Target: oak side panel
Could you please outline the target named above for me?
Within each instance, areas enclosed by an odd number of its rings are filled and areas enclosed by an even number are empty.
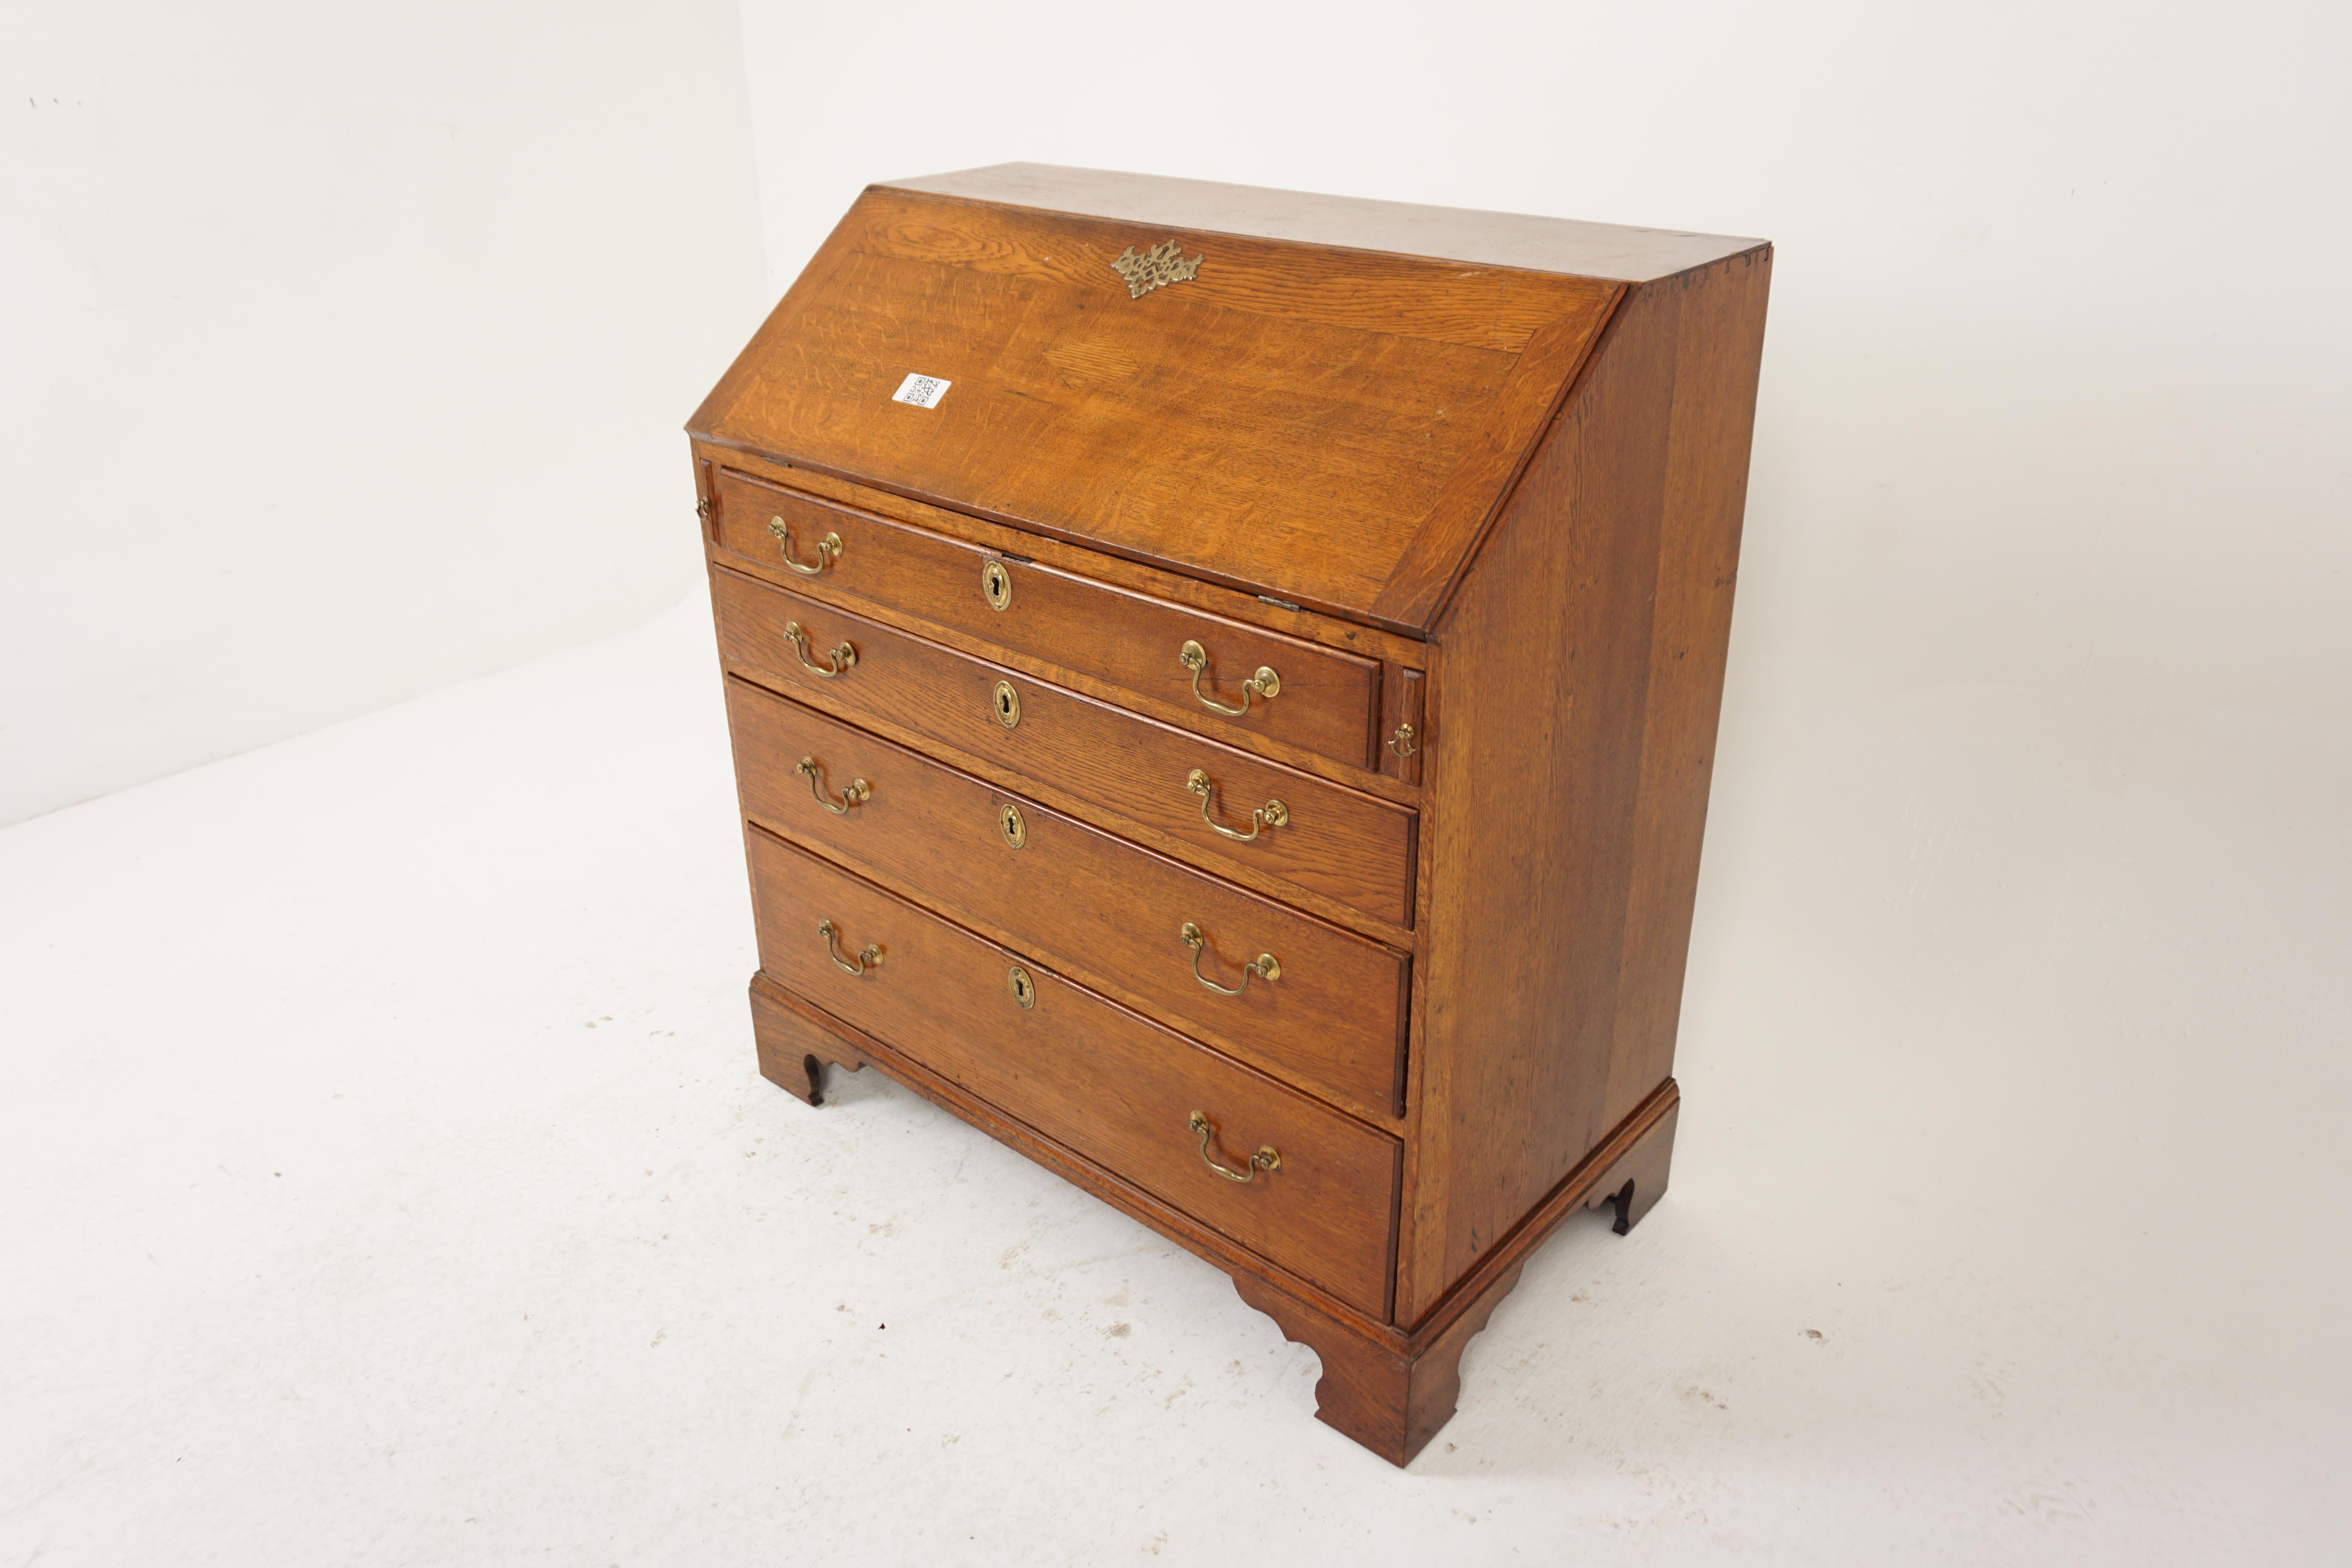
[[[1672,1070],[1726,668],[1771,265],[1769,247],[1654,286],[1683,296],[1650,659],[1639,803],[1633,828],[1633,858],[1608,1085],[1598,1122],[1610,1126],[1637,1105]]]
[[[1399,1282],[1399,1322],[1410,1325],[1547,1194],[1601,1136],[1633,848],[1651,646],[1651,595],[1656,574],[1682,294],[1640,289],[1621,305],[1586,376],[1538,454],[1439,626],[1443,710],[1424,763],[1430,910],[1424,930],[1426,1013],[1412,1279]]]

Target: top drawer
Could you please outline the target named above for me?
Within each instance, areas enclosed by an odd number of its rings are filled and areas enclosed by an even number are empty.
[[[718,543],[726,552],[772,569],[780,565],[845,595],[887,606],[1171,704],[1229,737],[1264,736],[1357,766],[1377,765],[1380,663],[1158,601],[1034,563],[1011,560],[944,537],[723,469],[716,478]]]

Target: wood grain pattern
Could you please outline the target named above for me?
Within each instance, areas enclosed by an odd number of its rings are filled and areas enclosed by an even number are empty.
[[[1048,1137],[1121,1174],[1370,1314],[1385,1312],[1396,1142],[1055,976],[1030,957],[989,944],[756,829],[747,834],[762,973],[850,1022],[899,1043],[930,1068]],[[1244,1185],[1209,1170],[1187,1119],[1197,1110],[1215,1125],[1212,1151],[1236,1163],[1263,1145],[1278,1150],[1282,1163]],[[835,967],[816,931],[821,917],[837,922],[845,952],[878,943],[880,966],[854,976]],[[1036,990],[1032,1006],[1016,1005],[1005,980],[1013,964],[1026,967]]]
[[[1349,330],[1517,353],[1537,332],[1589,305],[1594,292],[1585,280],[1534,271],[1472,267],[1440,260],[1375,255],[1349,258],[1345,288],[1335,288],[1329,253],[1265,239],[1221,235],[1200,239],[1217,251],[1217,262],[1189,281],[1185,297],[1195,304]],[[961,267],[992,275],[1062,284],[1096,300],[1097,309],[1128,300],[1126,281],[1107,263],[1139,239],[1133,225],[1082,216],[983,207],[885,188],[875,191],[853,210],[858,224],[847,239],[862,254]]]
[[[963,542],[992,553],[1024,556],[1069,574],[1129,590],[1157,601],[1182,605],[1229,620],[1418,669],[1424,665],[1425,645],[1417,636],[1403,636],[1309,611],[1276,599],[1148,565],[1031,531],[1010,527],[972,514],[936,506],[872,484],[859,483],[816,468],[782,462],[738,447],[726,448],[697,438],[689,443],[698,460],[731,468],[758,479]],[[772,570],[757,563],[742,563],[762,574]]]
[[[711,584],[723,658],[763,671],[770,682],[805,698],[834,700],[1057,785],[1103,807],[1112,831],[1138,823],[1181,840],[1193,852],[1190,863],[1213,869],[1245,865],[1336,898],[1394,925],[1410,924],[1414,813],[1034,679],[1005,667],[970,658],[844,610],[721,570]],[[1216,807],[1245,832],[1249,806],[1283,801],[1290,819],[1242,845],[1213,831],[1185,781],[1198,769],[1216,784]],[[847,675],[829,679],[809,671],[782,628],[802,624],[821,649],[848,639],[859,660]],[[1002,723],[994,705],[999,682],[1012,688],[1019,705],[1014,724]]]
[[[751,1004],[762,1072],[815,1104],[827,1064],[884,1071],[1208,1259],[1324,1363],[1318,1414],[1368,1447],[1406,1464],[1454,1410],[1462,1354],[1548,1234],[1591,1209],[1630,1229],[1666,1190],[1679,1110],[1673,1063],[1726,657],[1771,256],[1761,243],[1011,165],[871,189],[853,208],[690,426],[762,952]],[[1201,706],[1175,651],[1188,637],[1210,651],[1209,692],[1229,698],[1259,664],[1281,670],[1282,695],[1228,718]],[[1198,277],[1132,298],[1108,260],[1168,238],[1204,259]],[[1282,1168],[1238,1184],[1202,1164],[1192,1110],[1214,1119],[1217,1156],[1238,1167],[1261,1142],[1282,1148]],[[1290,819],[1243,844],[1202,819],[1196,767],[1227,825],[1279,798]],[[1206,931],[1205,978],[1230,984],[1261,951],[1283,965],[1227,996],[1202,987],[1178,926]],[[953,382],[930,411],[890,400],[908,370]],[[829,532],[845,545],[820,571],[794,574]],[[822,674],[807,662],[846,642],[856,662]],[[1011,602],[990,606],[982,571],[1002,572]],[[813,929],[820,907],[841,923],[832,952]],[[842,963],[873,941],[878,967]]]
[[[1528,1259],[1563,1221],[1581,1209],[1598,1207],[1630,1184],[1634,1224],[1664,1189],[1679,1095],[1669,1080],[1595,1150],[1409,1334],[1366,1328],[1262,1276],[1235,1270],[1233,1282],[1244,1300],[1274,1319],[1287,1338],[1316,1349],[1323,1366],[1317,1388],[1318,1418],[1398,1466],[1409,1464],[1454,1415],[1461,1389],[1460,1363],[1464,1351],[1518,1281]]]
[[[1412,1277],[1400,1284],[1407,1321],[1458,1279],[1607,1132],[1612,1111],[1643,1098],[1671,1070],[1671,1039],[1653,1028],[1619,1069],[1620,995],[1680,992],[1682,949],[1628,942],[1640,816],[1657,813],[1656,837],[1694,844],[1706,809],[1704,789],[1645,801],[1644,737],[1653,716],[1654,603],[1660,576],[1698,569],[1666,557],[1674,412],[1678,395],[1712,400],[1722,388],[1678,384],[1684,344],[1718,332],[1717,313],[1690,310],[1691,302],[1754,272],[1756,260],[1737,258],[1711,272],[1636,290],[1618,311],[1601,354],[1516,491],[1509,509],[1440,626],[1444,715],[1428,758],[1426,1033],[1412,1216]],[[1709,696],[1704,679],[1655,705],[1664,713]],[[1711,481],[1692,480],[1673,493],[1685,506]],[[1488,1157],[1497,1141],[1517,1152],[1510,1162]],[[1752,331],[1721,352],[1753,353]],[[1674,864],[1695,883],[1695,853]],[[1689,883],[1674,894],[1687,922]]]
[[[1421,777],[1423,754],[1428,743],[1429,722],[1423,699],[1424,670],[1391,665],[1384,679],[1382,717],[1380,724],[1381,772],[1404,783],[1417,784]]]
[[[1459,1363],[1471,1337],[1479,1332],[1518,1279],[1520,1268],[1514,1267],[1419,1352],[1392,1341],[1353,1332],[1338,1320],[1300,1302],[1253,1275],[1234,1274],[1235,1289],[1244,1302],[1273,1319],[1287,1339],[1316,1350],[1322,1366],[1316,1390],[1318,1418],[1396,1466],[1406,1466],[1455,1412],[1460,1388]]]
[[[832,1035],[866,1064],[1104,1201],[1178,1246],[1229,1273],[1247,1273],[1274,1283],[1286,1293],[1371,1336],[1394,1334],[1381,1315],[1367,1312],[1141,1187],[1120,1173],[1083,1156],[1016,1119],[877,1036],[826,1011],[809,999],[785,989],[761,972],[751,976],[755,1027],[776,1011],[794,1015],[801,1027]],[[778,1055],[796,1053],[806,1036],[795,1031],[776,1041]]]
[[[891,489],[1316,608],[1395,626],[1374,611],[1392,571],[1423,532],[1466,541],[1485,518],[1621,290],[1612,282],[1330,253],[1222,236],[1209,284],[1173,285],[1135,300],[1108,263],[1140,236],[1120,226],[876,190],[863,196],[813,268],[821,284],[797,286],[695,422],[696,434],[859,478],[888,473]],[[937,408],[913,409],[890,396],[908,371],[946,378],[953,385]]]
[[[996,935],[1063,972],[1227,1051],[1381,1116],[1393,1116],[1400,1078],[1408,957],[1198,873],[761,689],[730,680],[727,697],[744,814],[758,824],[856,868],[967,926]],[[837,805],[848,780],[866,780],[871,796],[839,815],[820,805],[796,763],[804,755],[817,760],[823,786]],[[1222,995],[1202,986],[1178,930],[1192,921],[1206,937],[1202,971],[1240,995]],[[1022,814],[1024,842],[1015,850],[999,832],[999,809],[1009,803]],[[1243,966],[1267,951],[1281,962],[1279,980],[1244,979]]]
[[[1756,239],[1254,187],[1157,175],[1015,163],[885,183],[883,188],[1054,212],[1087,215],[1158,228],[1249,236],[1298,244],[1637,282],[1673,276],[1759,247]]]
[[[1632,863],[1609,1075],[1596,1121],[1612,1124],[1671,1071],[1692,925],[1729,637],[1771,261],[1769,249],[1657,286],[1677,301],[1674,406],[1668,417],[1665,485],[1650,651],[1637,812],[1629,830]]]
[[[761,1076],[814,1108],[824,1105],[824,1069],[830,1064],[849,1071],[863,1070],[866,1056],[845,1042],[837,1032],[814,1026],[804,1014],[770,988],[755,983],[750,989],[756,1056]]]
[[[1606,353],[1537,459],[1442,626],[1444,720],[1424,766],[1431,792],[1423,1106],[1414,1213],[1416,1276],[1399,1291],[1407,1318],[1467,1271],[1589,1148],[1608,1064],[1630,855],[1623,830],[1635,804],[1664,444],[1663,416],[1672,398],[1672,323],[1640,292],[1622,308]],[[1496,1143],[1515,1151],[1509,1161],[1490,1157]]]
[[[761,1060],[788,1064],[829,1060],[873,1066],[990,1134],[1014,1147],[1229,1273],[1244,1301],[1271,1317],[1287,1338],[1316,1349],[1324,1367],[1318,1391],[1318,1418],[1394,1463],[1405,1464],[1444,1424],[1458,1395],[1460,1354],[1516,1283],[1528,1258],[1568,1217],[1601,1205],[1632,1179],[1636,1184],[1634,1224],[1665,1189],[1680,1093],[1671,1079],[1659,1087],[1409,1333],[1351,1306],[1138,1187],[1128,1179],[1074,1152],[876,1037],[826,1012],[760,973],[751,982],[751,1001]]]
[[[946,538],[721,469],[716,481],[720,546],[732,556],[772,564],[783,559],[771,524],[782,520],[803,564],[814,564],[821,541],[837,535],[841,552],[811,581],[830,593],[898,610],[1190,709],[1219,732],[1243,739],[1268,736],[1360,767],[1370,767],[1381,667],[1363,658],[1181,609],[1013,557],[992,555]],[[1211,658],[1200,689],[1228,708],[1241,701],[1241,685],[1261,665],[1280,673],[1281,690],[1234,716],[1215,712],[1193,696],[1193,677],[1178,657],[1186,641],[1199,642]],[[999,612],[982,593],[982,572],[993,563],[1010,574],[1011,602]]]

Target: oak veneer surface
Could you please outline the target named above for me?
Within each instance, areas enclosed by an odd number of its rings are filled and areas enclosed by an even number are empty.
[[[1169,237],[1204,258],[1199,277],[1135,298],[1107,262],[1137,238],[1133,226],[878,189],[863,195],[694,421],[697,434],[1227,582],[1247,584],[1282,599],[1394,625],[1417,625],[1433,606],[1427,549],[1452,568],[1508,483],[1621,293],[1621,286],[1576,277],[1311,248],[1279,241],[1186,232]],[[910,371],[950,383],[936,408],[917,408],[891,399]],[[1383,608],[1382,599],[1409,567],[1408,597]]]
[[[1013,164],[870,188],[691,422],[763,965],[751,991],[762,1071],[814,1104],[828,1062],[887,1072],[1210,1259],[1324,1361],[1321,1418],[1402,1465],[1451,1415],[1462,1351],[1552,1226],[1598,1205],[1627,1230],[1665,1190],[1680,1094],[1671,1075],[1731,612],[1771,254],[1760,242]],[[930,407],[893,396],[909,373],[950,383]],[[1146,254],[1164,270],[1129,289]]]
[[[799,696],[835,701],[1046,783],[1074,789],[1101,809],[1095,820],[1144,826],[1185,841],[1208,868],[1251,868],[1339,900],[1394,925],[1410,924],[1414,812],[915,637],[852,613],[722,570],[711,577],[723,657]],[[821,650],[846,642],[857,650],[857,663],[844,676],[812,668],[782,628],[802,625]],[[1239,842],[1228,834],[1254,829],[1251,813],[1271,800],[1282,803],[1286,821]],[[1205,774],[1213,792],[1205,803],[1189,781]],[[1011,689],[1010,723],[999,714],[1000,688]]]
[[[1053,659],[1130,691],[1191,704],[1194,678],[1181,656],[1187,642],[1199,645],[1208,661],[1198,676],[1201,688],[1230,707],[1239,685],[1261,666],[1276,668],[1290,700],[1229,714],[1195,708],[1238,732],[1261,733],[1361,767],[1374,750],[1381,671],[1378,662],[1171,605],[1048,567],[978,550],[858,510],[814,500],[722,468],[714,479],[718,542],[731,553],[762,564],[814,557],[820,542],[839,540],[838,553],[818,575],[826,590],[896,608],[1012,649]],[[1002,571],[1002,607],[986,596],[984,573]],[[798,556],[784,555],[773,530],[780,522]]]
[[[746,816],[774,832],[881,875],[970,927],[1003,932],[1027,952],[1233,1053],[1386,1114],[1397,1092],[1408,957],[1075,822],[755,687],[729,683],[730,722],[741,748],[739,778]],[[1239,994],[1224,995],[1200,984],[1179,930],[1189,921],[1202,933],[1200,965]],[[1266,951],[1280,960],[1278,980],[1244,979],[1242,966]],[[1019,848],[1004,834],[1001,813],[1011,808],[1019,826]],[[862,784],[864,798],[848,805],[842,791]],[[803,757],[818,764],[814,779],[797,770]]]
[[[1052,211],[1087,214],[1146,226],[1252,236],[1318,247],[1380,252],[1637,283],[1670,276],[1764,246],[1757,239],[1271,189],[1196,180],[1017,163],[884,183],[885,188]]]
[[[926,1063],[1029,1125],[1112,1168],[1367,1311],[1381,1311],[1385,1299],[1396,1151],[1393,1141],[1066,983],[1024,954],[1008,953],[756,830],[748,837],[762,971],[829,1011],[887,1037],[926,1039]],[[1237,1164],[1263,1146],[1286,1157],[1289,1180],[1234,1184],[1202,1164],[1188,1118],[1198,1110],[1214,1125],[1212,1150]],[[857,975],[844,971],[832,952],[854,956],[873,945],[880,961]],[[1006,983],[1018,965],[1034,986],[1032,1002],[1021,1006]],[[840,929],[833,948],[816,928],[826,919]]]

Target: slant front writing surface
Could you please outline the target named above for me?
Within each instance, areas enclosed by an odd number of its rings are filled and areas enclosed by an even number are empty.
[[[1376,604],[1423,534],[1469,533],[1491,510],[1621,292],[1613,282],[1206,234],[1163,235],[1128,225],[877,191],[866,193],[696,420],[709,437],[1360,618],[1403,619]],[[1170,239],[1202,262],[1196,275],[1135,297],[1115,260]],[[955,392],[929,409],[893,400],[908,373],[951,381]]]

